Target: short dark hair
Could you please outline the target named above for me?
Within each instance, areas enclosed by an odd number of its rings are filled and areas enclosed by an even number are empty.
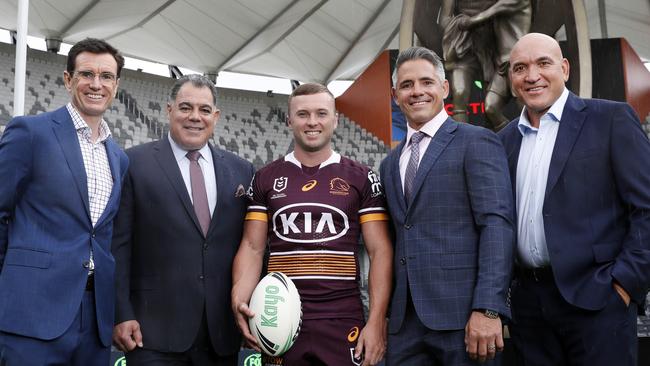
[[[117,78],[119,78],[124,64],[124,58],[118,50],[103,40],[94,38],[87,38],[78,42],[72,47],[68,53],[66,71],[71,75],[75,72],[76,59],[79,54],[83,52],[89,52],[95,54],[102,54],[107,53],[113,56],[113,57],[117,63]]]
[[[288,99],[288,105],[290,105],[292,98],[297,96],[312,95],[316,94],[325,93],[329,95],[334,99],[335,99],[334,95],[331,92],[325,85],[317,83],[306,83],[299,86],[293,90]]]
[[[216,106],[217,104],[217,90],[215,85],[208,77],[198,74],[188,74],[183,76],[176,80],[175,84],[172,86],[169,97],[169,102],[172,103],[176,101],[177,94],[183,85],[189,82],[196,88],[201,88],[205,87],[209,89],[212,95],[213,99],[213,105]]]
[[[423,59],[431,63],[434,67],[438,76],[439,76],[441,82],[445,80],[445,73],[443,64],[441,59],[435,52],[423,47],[411,47],[399,53],[392,76],[393,86],[397,88],[397,71],[402,64],[408,61]]]

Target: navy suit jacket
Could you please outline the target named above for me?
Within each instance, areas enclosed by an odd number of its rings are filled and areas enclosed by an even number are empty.
[[[0,142],[0,330],[39,339],[48,340],[56,338],[68,329],[79,310],[88,274],[87,264],[92,246],[95,268],[95,300],[100,340],[106,346],[110,345],[114,313],[114,261],[110,250],[113,220],[119,203],[122,179],[128,164],[127,157],[110,137],[105,143],[113,180],[112,193],[104,211],[94,228],[90,219],[87,179],[77,135],[73,122],[66,108],[62,108],[35,116],[14,118],[8,125]]]
[[[230,294],[232,282],[232,261],[240,243],[247,204],[245,190],[251,181],[254,170],[252,164],[228,152],[211,147],[216,176],[217,199],[207,237],[203,234],[168,138],[166,138],[126,150],[131,163],[125,180],[120,208],[115,224],[113,249],[117,264],[116,284],[117,292],[116,323],[136,319],[140,324],[145,348],[168,352],[180,352],[188,350],[196,338],[205,308],[210,337],[216,353],[223,355],[237,353],[241,340],[231,311]]]
[[[650,142],[641,128],[638,118],[630,106],[624,103],[593,99],[582,99],[570,92],[562,115],[550,165],[543,208],[544,230],[553,273],[558,287],[565,300],[574,305],[589,310],[602,309],[611,293],[613,277],[621,284],[637,304],[643,304],[650,277],[650,158]],[[518,129],[517,118],[500,133],[509,161],[512,184],[516,189],[517,165],[522,137]]]
[[[514,235],[512,217],[512,194],[504,151],[496,135],[489,130],[447,119],[432,139],[420,162],[414,182],[412,203],[406,205],[399,170],[399,160],[405,140],[381,163],[380,173],[385,190],[394,230],[395,260],[395,286],[391,302],[389,332],[394,333],[400,329],[404,316],[409,292],[418,316],[426,327],[436,330],[456,330],[464,328],[473,309],[492,309],[507,317],[510,313],[506,301],[513,260]]]

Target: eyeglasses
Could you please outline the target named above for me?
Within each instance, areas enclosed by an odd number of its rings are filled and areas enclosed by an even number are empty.
[[[92,71],[75,71],[74,74],[80,78],[86,81],[90,82],[94,81],[95,77],[98,76],[101,83],[107,85],[114,84],[117,78],[115,74],[108,72],[104,72],[96,74]]]

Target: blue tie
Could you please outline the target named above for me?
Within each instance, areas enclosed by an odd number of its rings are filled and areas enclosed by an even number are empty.
[[[418,167],[420,151],[419,148],[419,143],[425,135],[423,132],[418,131],[411,136],[410,148],[411,154],[407,166],[405,174],[404,185],[404,193],[406,200],[407,204],[409,204],[411,200],[411,196],[414,182],[416,175]]]

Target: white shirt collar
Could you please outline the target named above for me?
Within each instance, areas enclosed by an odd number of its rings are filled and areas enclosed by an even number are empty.
[[[565,87],[562,93],[558,99],[553,103],[544,116],[548,115],[553,120],[559,123],[567,100],[569,95],[569,90]],[[518,124],[518,128],[521,134],[524,136],[527,130],[537,130],[532,127],[526,113],[526,106],[522,110]]]
[[[419,130],[421,132],[425,133],[425,135],[429,137],[433,137],[438,130],[442,125],[449,117],[445,109],[443,107],[440,112],[432,119],[424,124]],[[406,147],[409,143],[412,135],[418,131],[414,129],[407,123]]]
[[[189,151],[182,148],[173,140],[170,133],[168,133],[168,139],[170,143],[173,153],[177,162],[180,162],[184,158],[186,158],[186,155]],[[201,153],[201,158],[208,160],[207,156],[211,154],[211,151],[207,143],[203,147],[199,149],[200,155]]]
[[[73,121],[74,126],[77,131],[81,130],[83,135],[89,140],[91,135],[91,130],[88,124],[82,117],[74,105],[70,101],[66,106],[66,107]],[[109,138],[111,135],[110,129],[106,121],[102,118],[99,125],[99,136],[96,142],[102,142]]]
[[[328,159],[327,159],[319,165],[319,169],[331,164],[338,163],[340,163],[341,159],[341,155],[338,153],[334,151],[332,151],[332,153]],[[302,164],[301,163],[295,156],[294,152],[292,151],[284,157],[284,161],[292,163],[295,165],[301,168],[302,168]]]

